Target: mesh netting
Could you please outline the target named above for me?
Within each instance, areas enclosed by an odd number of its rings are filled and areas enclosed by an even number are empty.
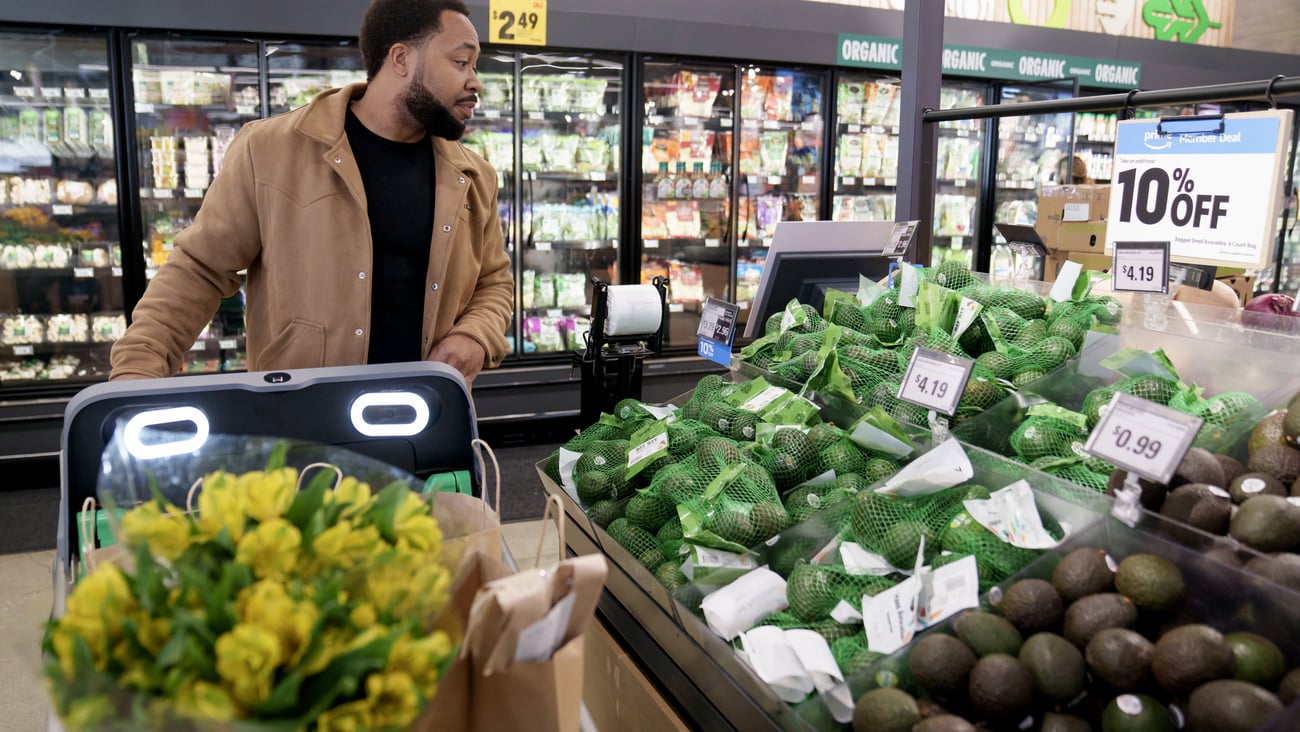
[[[862,624],[843,624],[832,618],[828,618],[811,623],[810,629],[822,636],[829,645],[838,640],[864,635],[864,630]]]
[[[617,501],[606,499],[593,502],[588,508],[587,512],[591,519],[601,527],[608,528],[613,521],[624,517],[629,499],[625,499]]]
[[[695,453],[699,443],[704,437],[718,436],[717,432],[702,422],[691,419],[680,419],[669,424],[667,430],[669,442],[668,447],[670,457],[675,460],[679,460]]]
[[[655,571],[656,579],[667,588],[670,592],[674,592],[689,582],[688,578],[682,573],[679,567],[676,563],[669,561],[659,566]]]
[[[683,538],[683,528],[681,523],[674,510],[673,516],[662,525],[656,534],[656,539],[662,543],[674,540],[679,540]]]
[[[692,455],[682,461],[672,464],[657,472],[648,490],[673,505],[683,504],[702,495],[709,482],[699,471],[696,457]]]
[[[1040,319],[1044,317],[1046,307],[1044,299],[1028,291],[1006,288],[990,288],[986,296],[988,301],[982,301],[986,306],[994,308],[1007,308],[1026,320]]]
[[[1076,349],[1069,340],[1056,336],[1047,336],[1036,340],[1018,355],[1011,357],[1011,371],[1013,375],[1022,373],[1026,371],[1049,372],[1061,366],[1076,354]]]
[[[770,449],[759,453],[762,458],[762,465],[767,470],[778,489],[784,491],[820,474],[824,470],[822,461],[809,436],[800,430],[786,427],[774,433]]]
[[[1066,319],[1061,319],[1052,322],[1047,331],[1047,335],[1064,338],[1072,344],[1076,352],[1082,348],[1087,335],[1087,328],[1072,320]]]
[[[853,332],[866,334],[868,330],[868,323],[864,308],[858,307],[848,303],[841,303],[833,310],[831,322]]]
[[[959,290],[975,283],[976,279],[965,265],[955,260],[947,260],[938,267],[928,271],[928,279],[934,283],[953,290]]]
[[[896,362],[900,372],[905,370],[912,357],[914,351],[918,348],[924,348],[965,358],[970,357],[960,346],[958,341],[950,335],[939,330],[926,331],[915,331],[910,334],[896,353]]]
[[[614,536],[615,540],[625,548],[648,570],[653,572],[661,565],[665,563],[667,559],[654,535],[637,526],[628,523],[623,529],[618,536]]]
[[[858,476],[849,474],[836,477],[834,480],[814,485],[799,486],[785,495],[784,503],[794,523],[801,523],[811,517],[829,509],[833,506],[840,505],[846,512],[849,507],[849,499],[865,482]]]
[[[737,442],[729,438],[720,436],[702,438],[698,443],[695,454],[696,460],[696,469],[706,485],[719,475],[728,466],[742,462],[742,455]]]
[[[1110,472],[1103,473],[1095,472],[1082,464],[1073,464],[1061,468],[1048,471],[1061,478],[1079,484],[1102,493],[1106,491],[1109,479]]]
[[[617,500],[629,496],[631,490],[629,482],[624,478],[628,445],[627,440],[604,440],[590,443],[574,466],[573,477],[579,499],[587,506],[603,499]]]
[[[847,438],[842,438],[819,451],[822,465],[825,470],[832,470],[838,475],[851,473],[860,474],[865,473],[868,457],[857,445]]]
[[[597,441],[616,439],[621,436],[621,429],[601,422],[597,422],[585,429],[565,443],[564,448],[570,451],[579,452],[584,452],[589,445]]]
[[[791,572],[786,584],[788,612],[797,619],[810,623],[829,618],[831,610],[842,600],[861,611],[863,594],[873,596],[895,585],[895,581],[882,577],[851,575],[843,566],[829,565],[798,564]]]
[[[741,465],[717,495],[706,498],[702,496],[682,502],[687,510],[703,519],[703,527],[725,540],[748,547],[776,535],[790,525],[790,516],[781,502],[776,486],[767,471],[757,465],[741,462],[738,457],[727,465]]]
[[[1193,391],[1181,391],[1170,398],[1166,405],[1176,410],[1202,418],[1206,423],[1221,426],[1228,426],[1250,417],[1263,409],[1259,401],[1249,394],[1241,392],[1228,392],[1204,399],[1197,397]]]
[[[760,626],[769,626],[781,628],[782,630],[805,629],[810,629],[810,625],[789,612],[785,611],[779,611],[769,615],[758,624]]]
[[[819,453],[828,447],[847,435],[845,431],[833,424],[828,422],[821,422],[811,427],[807,435],[815,450]]]
[[[900,498],[869,491],[859,494],[855,500],[851,520],[851,529],[859,544],[882,556],[893,566],[907,568],[914,564],[921,541],[925,540],[925,557],[927,561],[939,553],[939,544],[936,538],[960,509],[964,495],[961,490],[947,489],[930,495],[911,498]]]
[[[630,398],[625,398],[616,403],[613,412],[613,416],[625,422],[635,420],[642,420],[653,419],[653,417],[638,400]]]
[[[689,419],[698,420],[705,406],[719,398],[722,392],[732,384],[716,374],[708,374],[699,381],[690,398],[683,406],[680,416],[683,419]]]
[[[1010,444],[1020,458],[1028,462],[1048,457],[1070,457],[1076,455],[1075,444],[1082,445],[1087,440],[1087,433],[1079,426],[1071,422],[1053,417],[1041,416],[1029,416],[1010,437]]]
[[[656,533],[672,518],[676,516],[675,504],[670,502],[652,491],[643,491],[634,495],[629,499],[625,511],[625,516],[631,524],[652,533]]]
[[[904,324],[901,320],[905,310],[898,305],[898,291],[892,289],[878,296],[866,310],[866,318],[871,329],[870,334],[883,344],[890,345],[898,344],[905,332]]]
[[[852,636],[838,639],[832,643],[831,650],[834,659],[845,677],[855,674],[868,666],[873,662],[883,657],[883,654],[870,651],[866,648],[865,634],[856,634]]]
[[[1014,369],[1015,365],[1010,357],[997,351],[987,351],[976,358],[976,367],[986,369],[993,377],[1001,379],[1011,379],[1015,374]]]
[[[1033,320],[1026,320],[1023,328],[1009,342],[1012,347],[1020,349],[1031,349],[1048,336],[1048,327],[1046,321],[1037,319]]]
[[[993,406],[1007,396],[1007,390],[991,379],[972,376],[968,382],[957,407],[959,414],[966,412],[975,413],[981,412]]]
[[[805,318],[802,323],[792,326],[791,330],[801,333],[815,333],[823,331],[827,328],[828,324],[817,310],[810,305],[805,304],[801,304],[797,307],[803,311]]]
[[[940,538],[942,550],[957,555],[973,555],[975,559],[981,584],[1000,582],[1026,565],[1039,555],[1039,551],[1016,547],[1004,541],[974,520],[964,509],[955,515],[944,529]]]
[[[559,449],[548,456],[544,464],[543,469],[544,474],[557,484],[561,484],[562,480],[559,470]]]

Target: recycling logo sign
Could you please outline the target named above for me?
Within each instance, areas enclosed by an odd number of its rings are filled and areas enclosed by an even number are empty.
[[[1222,28],[1222,23],[1211,21],[1201,0],[1146,0],[1142,10],[1142,17],[1146,24],[1153,29],[1156,40],[1194,44],[1208,30]]]

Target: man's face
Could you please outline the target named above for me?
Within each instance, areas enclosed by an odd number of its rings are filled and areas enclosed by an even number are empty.
[[[455,141],[464,134],[466,123],[472,114],[482,87],[476,72],[479,49],[477,33],[467,17],[457,12],[446,10],[440,17],[441,30],[433,35],[419,49],[414,49],[417,61],[408,86],[401,100],[402,106],[415,122],[433,136]]]

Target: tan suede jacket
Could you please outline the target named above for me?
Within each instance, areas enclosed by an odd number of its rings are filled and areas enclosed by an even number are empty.
[[[365,190],[343,127],[348,103],[365,92],[364,82],[324,92],[302,109],[244,126],[228,148],[223,167],[210,188],[193,225],[175,237],[173,250],[134,310],[132,325],[112,349],[112,376],[135,375],[163,378],[181,370],[183,357],[215,313],[221,299],[239,291],[241,270],[247,270],[246,318],[248,366],[251,371],[365,364],[371,319],[372,253]],[[439,341],[451,333],[468,335],[484,346],[486,367],[498,366],[508,350],[504,334],[512,319],[514,287],[498,215],[496,173],[486,161],[457,143],[433,137],[436,182],[434,226],[425,291],[423,353],[426,359]]]

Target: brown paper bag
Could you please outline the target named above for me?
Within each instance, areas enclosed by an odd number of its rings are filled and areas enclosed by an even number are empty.
[[[449,613],[466,618],[464,640],[459,657],[440,683],[439,692],[412,729],[420,732],[447,729],[493,732],[506,729],[526,729],[541,732],[577,731],[581,708],[583,651],[582,641],[603,588],[607,567],[602,554],[563,560],[550,570],[534,569],[512,574],[496,559],[477,553],[466,562],[453,583]],[[557,497],[549,497],[543,521],[553,514],[560,523],[559,546],[563,547],[563,509]],[[516,659],[521,643],[532,654]]]
[[[476,438],[472,443],[479,470],[481,498],[458,493],[435,493],[432,498],[432,510],[444,537],[442,548],[444,563],[450,567],[458,567],[464,558],[479,551],[497,560],[501,558],[502,539],[499,516],[501,481],[499,465],[491,448],[485,441]],[[495,477],[494,503],[488,506],[489,489],[484,453],[491,459]]]

